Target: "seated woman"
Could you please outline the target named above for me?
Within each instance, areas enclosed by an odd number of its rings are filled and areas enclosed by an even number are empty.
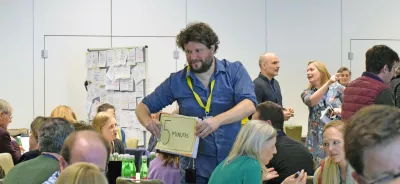
[[[99,112],[101,113],[97,113],[92,122],[92,125],[95,130],[96,131],[103,135],[105,139],[109,142],[110,142],[111,147],[110,154],[111,154],[116,152],[120,154],[124,154],[125,153],[125,149],[123,144],[121,140],[117,139],[117,125],[115,117],[111,114],[106,112]]]
[[[115,118],[116,113],[115,115],[115,107],[112,105],[107,103],[103,103],[105,104],[100,105],[97,110],[97,113],[102,112],[107,112],[113,114]],[[122,140],[123,143],[126,148],[126,144],[125,133],[122,129],[117,127],[117,138],[121,140]]]
[[[323,143],[324,149],[328,155],[325,160],[321,162],[321,166],[317,169],[314,175],[314,184],[338,184],[342,183],[351,184],[355,183],[352,177],[352,172],[354,171],[347,161],[345,157],[344,146],[344,133],[346,128],[346,124],[341,121],[333,121],[328,124],[324,127],[323,136]]]
[[[105,176],[96,165],[89,163],[83,162],[73,163],[72,165],[67,167],[60,175],[57,180],[56,184],[76,184],[80,183],[91,184],[108,184],[108,180]]]
[[[0,99],[0,153],[10,153],[12,157],[14,164],[16,164],[19,160],[21,155],[21,151],[19,146],[16,140],[11,136],[7,130],[8,126],[12,121],[12,109],[8,102],[2,99]]]
[[[72,124],[76,123],[77,121],[76,115],[70,107],[63,105],[59,105],[61,106],[57,106],[51,113],[51,117],[54,118],[63,118],[70,122]]]
[[[161,152],[158,150],[156,150],[156,158],[150,162],[149,170],[149,174],[148,178],[151,179],[156,179],[160,180],[165,184],[171,184],[180,183],[181,175],[180,176],[179,161],[179,157],[176,155]]]
[[[267,168],[265,167],[276,153],[276,148],[275,146],[277,133],[274,128],[265,121],[251,120],[242,127],[238,134],[231,150],[227,158],[218,165],[213,172],[208,183],[213,184],[227,183],[232,184],[260,184],[263,180],[267,180],[268,176]],[[303,170],[296,178],[294,174],[286,178],[282,183],[285,184],[306,183],[307,174]]]
[[[40,116],[39,116],[35,118],[31,124],[30,129],[31,130],[29,138],[29,152],[24,153],[21,157],[18,163],[19,163],[35,158],[41,154],[41,153],[39,150],[39,146],[38,137],[39,131],[42,126],[48,118]]]

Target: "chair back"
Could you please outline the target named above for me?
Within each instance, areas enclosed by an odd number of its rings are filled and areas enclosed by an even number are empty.
[[[138,148],[138,141],[140,141],[136,138],[128,138],[126,141],[127,148]]]
[[[300,125],[285,125],[284,128],[284,130],[287,136],[299,142],[302,142],[301,136],[302,132],[302,126]]]
[[[313,184],[313,176],[307,176],[306,183],[307,184]]]
[[[0,166],[1,166],[5,173],[6,176],[8,172],[10,170],[12,170],[10,169],[14,167],[14,165],[11,154],[9,153],[0,153]]]

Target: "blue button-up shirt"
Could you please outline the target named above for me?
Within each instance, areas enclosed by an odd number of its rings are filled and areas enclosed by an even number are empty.
[[[200,97],[205,105],[207,102],[207,98],[210,93],[210,86],[207,90],[192,71],[187,72],[186,66],[184,69],[172,74],[159,86],[155,90],[155,91],[143,99],[142,103],[146,104],[151,113],[156,113],[177,100],[179,107],[179,112],[181,115],[197,117],[205,117],[205,109],[200,106],[194,97],[193,93],[187,83],[186,77],[189,76],[193,84],[193,89]],[[230,62],[226,60],[216,60],[215,72],[209,81],[215,80],[215,85],[213,90],[209,116],[216,116],[231,109],[240,102],[245,99],[253,101],[255,106],[257,103],[253,84],[249,75],[243,65],[239,62]],[[214,168],[226,158],[241,127],[241,121],[230,124],[220,126],[217,130],[205,138],[200,140],[199,147],[199,154],[195,164],[197,171],[197,175],[204,177],[209,178]]]

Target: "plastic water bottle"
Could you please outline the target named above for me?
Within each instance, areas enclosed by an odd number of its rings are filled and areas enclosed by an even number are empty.
[[[142,161],[141,165],[140,174],[141,179],[147,179],[148,177],[148,173],[147,160],[147,156],[142,156]]]
[[[133,155],[128,156],[130,157],[129,161],[129,165],[131,172],[131,178],[135,179],[136,177],[136,171],[135,160],[135,156]]]

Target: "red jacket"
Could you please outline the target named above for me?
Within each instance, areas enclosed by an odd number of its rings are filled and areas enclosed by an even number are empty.
[[[384,90],[389,88],[389,86],[383,82],[380,78],[368,72],[364,72],[362,76],[358,78],[349,84],[344,91],[343,97],[342,110],[342,117],[341,115],[342,120],[347,120],[354,114],[359,110],[364,107],[370,105],[375,104],[377,96]]]

